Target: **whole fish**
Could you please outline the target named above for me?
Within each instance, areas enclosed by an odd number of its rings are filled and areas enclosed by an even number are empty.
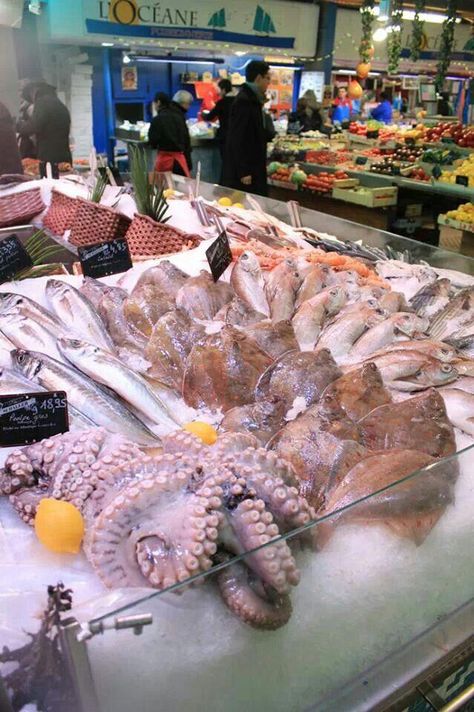
[[[293,328],[301,351],[313,351],[326,318],[337,314],[344,305],[346,300],[346,294],[343,288],[339,286],[335,286],[323,290],[318,294],[302,303],[293,317],[292,322]]]
[[[67,394],[68,402],[97,425],[101,425],[110,431],[121,433],[143,445],[157,445],[157,438],[129,409],[107,391],[77,370],[39,352],[19,350],[14,350],[12,354],[13,367],[29,379],[49,390],[64,390]]]
[[[13,293],[0,293],[0,312],[5,312],[18,311],[21,315],[32,319],[53,333],[57,333],[64,326],[58,318],[39,304],[25,296]]]
[[[474,358],[474,333],[464,336],[457,336],[455,333],[451,338],[446,339],[446,343],[450,345],[459,352],[460,356]]]
[[[433,318],[435,314],[445,307],[448,303],[450,299],[451,283],[448,279],[439,279],[434,282],[425,286],[421,289],[409,300],[409,304],[416,312],[420,317]]]
[[[454,287],[458,288],[462,288],[474,286],[474,276],[455,270],[434,267],[433,269],[440,278],[445,278],[449,279]]]
[[[118,358],[98,347],[84,341],[62,337],[58,341],[58,346],[61,353],[70,363],[95,381],[108,387],[120,396],[137,410],[156,423],[166,425],[176,430],[178,423],[171,415],[163,402],[156,394],[142,377],[125,366]]]
[[[351,359],[361,360],[369,356],[376,351],[387,346],[392,343],[398,338],[400,334],[411,337],[418,333],[422,333],[428,328],[429,324],[428,320],[422,319],[415,314],[404,312],[399,312],[391,315],[380,323],[371,328],[357,340],[351,350],[349,355]]]
[[[327,266],[323,265],[314,265],[304,278],[302,283],[299,288],[295,305],[297,310],[301,304],[319,294],[326,286],[329,270]],[[298,268],[300,274],[302,274],[301,268]]]
[[[427,365],[433,362],[440,366],[444,363],[432,358],[425,353],[413,350],[405,350],[395,351],[389,352],[378,356],[374,354],[363,363],[371,362],[375,363],[382,376],[384,383],[388,383],[413,376],[421,369]],[[354,370],[353,366],[348,370]]]
[[[93,306],[81,292],[71,285],[56,279],[49,279],[46,285],[45,291],[48,301],[56,315],[61,321],[63,325],[67,326],[73,333],[109,351],[114,351],[114,345],[112,339],[105,329],[104,325]]]
[[[437,277],[436,271],[427,265],[411,264],[397,260],[384,260],[376,262],[376,270],[379,276],[380,276],[391,285],[392,289],[404,294],[406,299],[410,299],[425,286],[436,281]]]
[[[202,270],[198,276],[188,278],[184,285],[179,289],[176,295],[176,307],[187,313],[190,318],[204,320],[211,320],[224,305],[231,301],[234,295],[230,286],[222,280],[214,282],[209,272]],[[145,284],[141,289],[147,288]]]
[[[347,308],[341,312],[333,322],[324,328],[317,343],[317,349],[324,348],[329,349],[332,355],[337,361],[347,356],[356,340],[369,328],[373,326],[384,318],[384,313],[365,304],[358,305],[352,305],[353,309]]]
[[[60,360],[61,358],[60,354],[56,346],[56,339],[59,334],[58,329],[55,336],[46,328],[30,317],[22,316],[18,310],[13,310],[10,312],[0,313],[0,331],[13,343],[15,347],[22,349],[40,351]]]
[[[390,290],[382,290],[383,292],[379,300],[379,307],[390,314],[405,311],[411,311],[411,308],[406,303],[404,295],[398,292]]]
[[[474,394],[458,388],[452,388],[441,388],[440,393],[444,401],[449,419],[453,425],[474,438]]]
[[[448,337],[468,323],[474,320],[474,287],[470,287],[462,290],[455,295],[441,311],[437,313],[431,322],[428,333],[431,338],[442,340]]]
[[[459,374],[467,376],[474,377],[474,359],[465,358],[467,359],[458,359],[453,362]]]
[[[294,313],[295,307],[296,296],[302,280],[292,259],[286,259],[271,271],[266,277],[265,293],[270,307],[271,320],[275,323],[286,320],[291,320]]]
[[[168,260],[162,260],[156,265],[149,268],[142,273],[137,282],[135,288],[139,289],[147,284],[151,284],[165,293],[170,295],[175,298],[179,289],[184,285],[189,276],[184,272]]]
[[[0,370],[0,395],[10,395],[28,393],[36,393],[46,391],[46,389],[22,376],[21,374],[5,368]],[[96,424],[68,402],[68,411],[70,426],[75,429],[88,429]]]
[[[103,298],[111,293],[115,292],[120,295],[125,299],[128,295],[127,291],[119,287],[107,285],[97,279],[85,276],[83,282],[79,289],[79,290],[94,307],[98,310],[99,316],[101,316],[100,309]]]
[[[414,374],[403,379],[399,379],[388,382],[386,385],[390,388],[401,391],[414,391],[423,390],[432,387],[445,385],[454,381],[458,378],[458,372],[452,364],[438,362],[432,359],[425,362]]]
[[[257,257],[250,251],[245,251],[238,259],[233,268],[230,280],[230,283],[238,297],[245,303],[254,310],[268,317],[270,316],[270,308],[265,293],[265,285],[263,275]]]
[[[395,352],[408,351],[414,351],[425,354],[430,357],[445,362],[453,362],[457,357],[456,348],[448,343],[435,341],[428,339],[420,339],[418,340],[395,341],[387,347],[372,354],[371,358],[386,355],[390,355]]]
[[[460,375],[456,382],[455,387],[466,392],[474,395],[474,377]],[[450,386],[446,386],[446,387],[439,390],[442,391]]]

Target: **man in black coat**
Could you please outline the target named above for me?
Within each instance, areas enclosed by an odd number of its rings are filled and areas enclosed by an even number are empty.
[[[246,67],[246,82],[235,99],[231,109],[223,172],[223,182],[226,186],[265,196],[267,192],[267,141],[268,137],[264,122],[263,105],[266,100],[265,93],[270,83],[270,67],[266,62],[253,60]]]
[[[71,119],[67,107],[61,102],[57,96],[55,88],[43,82],[39,82],[33,86],[34,108],[30,118],[24,121],[19,121],[17,127],[19,134],[23,136],[35,136],[37,148],[37,158],[43,162],[58,163],[65,162],[72,163],[69,141]]]
[[[221,79],[218,83],[220,97],[215,106],[211,111],[203,113],[205,120],[210,121],[219,120],[219,127],[217,131],[217,137],[222,159],[224,159],[224,152],[228,134],[231,111],[235,97],[231,95],[232,87],[230,80],[226,79]]]

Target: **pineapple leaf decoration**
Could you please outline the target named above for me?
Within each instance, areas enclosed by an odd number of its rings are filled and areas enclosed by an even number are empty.
[[[103,174],[99,174],[96,179],[95,182],[89,191],[89,200],[95,203],[100,203],[102,199],[105,189],[108,183],[107,177]]]
[[[39,276],[46,275],[53,272],[57,268],[58,264],[49,262],[53,257],[58,256],[63,252],[63,246],[56,244],[51,244],[51,240],[47,237],[43,230],[39,230],[25,241],[24,246],[31,258],[33,263],[33,267],[24,269],[15,276],[15,280],[20,280],[35,276]]]
[[[148,176],[147,161],[145,151],[140,147],[131,145],[129,150],[130,154],[131,167],[130,168],[131,180],[134,190],[135,198],[139,214],[145,215],[160,223],[164,223],[168,221],[170,217],[165,214],[168,212],[168,204],[161,189],[154,183],[150,183]]]

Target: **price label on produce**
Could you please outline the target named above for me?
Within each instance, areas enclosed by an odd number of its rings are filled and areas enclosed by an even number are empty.
[[[367,162],[368,158],[365,156],[358,156],[357,158],[356,156],[355,163],[358,165],[365,165]]]
[[[32,443],[69,430],[69,426],[67,402],[67,397],[65,391],[5,395],[0,396],[0,447],[7,447]]]
[[[456,176],[456,184],[467,187],[469,187],[469,180],[468,176],[463,176],[460,175]]]
[[[214,281],[217,282],[227,268],[232,262],[232,254],[226,232],[224,230],[215,241],[210,246],[206,251],[206,255]]]
[[[0,283],[10,280],[19,272],[32,266],[33,262],[30,256],[16,235],[12,235],[0,241]]]
[[[133,265],[127,241],[123,238],[117,238],[115,240],[99,243],[85,247],[79,247],[78,252],[84,276],[98,278],[124,272],[130,269]]]

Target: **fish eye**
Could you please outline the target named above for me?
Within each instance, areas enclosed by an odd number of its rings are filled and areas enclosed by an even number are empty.
[[[17,362],[20,364],[24,363],[25,359],[26,359],[26,355],[23,353],[19,353],[17,356]]]
[[[446,373],[450,373],[452,370],[452,366],[449,364],[443,364],[442,369],[441,367],[442,372]]]
[[[81,345],[81,341],[76,339],[71,339],[70,341],[70,345],[74,348],[79,348]]]

